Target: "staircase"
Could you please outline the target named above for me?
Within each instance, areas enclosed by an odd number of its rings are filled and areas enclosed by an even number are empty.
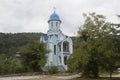
[[[63,72],[67,70],[67,66],[65,64],[64,66],[62,65],[58,66],[56,67],[58,67],[58,71]],[[48,71],[50,67],[46,66],[41,69],[44,71]]]

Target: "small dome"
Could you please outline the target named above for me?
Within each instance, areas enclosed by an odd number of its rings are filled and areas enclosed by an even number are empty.
[[[50,20],[56,19],[54,20],[59,20],[59,16],[54,12],[54,13],[50,15]]]

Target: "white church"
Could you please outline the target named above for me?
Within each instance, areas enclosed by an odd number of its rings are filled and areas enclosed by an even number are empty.
[[[46,47],[49,52],[49,53],[46,54],[46,58],[47,60],[46,64],[44,68],[46,70],[48,70],[50,66],[57,66],[59,71],[66,71],[67,69],[67,64],[66,64],[68,57],[69,59],[70,54],[72,54],[73,50],[73,42],[71,38],[63,34],[60,28],[60,26],[62,22],[60,19],[60,18],[56,12],[54,11],[50,16],[48,21],[49,27],[48,32],[47,30],[47,35],[42,35],[40,40],[44,42],[45,44],[46,42]],[[69,27],[68,28],[69,30]]]

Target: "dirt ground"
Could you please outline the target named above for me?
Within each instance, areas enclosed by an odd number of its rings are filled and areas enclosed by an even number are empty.
[[[33,79],[24,79],[25,80],[65,80],[65,79],[53,78],[37,78]],[[23,79],[22,79],[22,80],[23,80]]]
[[[56,76],[47,76],[47,75],[44,75],[44,76],[16,76],[16,77],[0,77],[0,80],[66,80],[66,79],[64,79],[65,77],[62,77],[62,78],[56,77]],[[68,80],[68,79],[67,80]]]
[[[4,77],[0,77],[0,80],[70,80],[74,78],[80,77],[80,74],[73,74],[75,75],[61,76],[57,76],[47,75],[43,75],[29,76],[16,76]],[[107,75],[100,75],[101,78],[104,77],[102,78],[107,77],[109,78],[111,76]],[[114,75],[111,77],[120,78],[120,74],[116,74],[118,75]],[[116,80],[120,80],[120,79],[114,79]]]

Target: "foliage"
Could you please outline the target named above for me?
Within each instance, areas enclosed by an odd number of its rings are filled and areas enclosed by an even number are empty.
[[[9,58],[4,55],[0,55],[0,74],[6,74],[15,73],[19,73],[23,70],[20,69],[22,69],[22,65],[17,62],[16,60],[11,57],[9,57]]]
[[[56,74],[58,72],[58,68],[55,66],[50,66],[49,70],[48,71],[49,74]]]
[[[29,43],[31,43],[33,41],[39,41],[40,37],[42,33],[0,33],[0,54],[5,54],[7,56],[14,56],[18,50],[19,47],[26,45]]]
[[[70,70],[81,72],[83,77],[98,77],[99,70],[102,69],[109,70],[107,71],[113,72],[113,71],[117,65],[120,61],[120,45],[120,40],[118,38],[116,27],[115,29],[111,24],[112,23],[105,22],[105,17],[102,15],[98,15],[94,13],[90,13],[89,15],[85,14],[84,15],[85,21],[82,28],[79,28],[78,33],[78,39],[76,39],[75,46],[76,44],[76,48],[73,53],[70,57],[68,61],[68,65]]]
[[[21,46],[20,53],[20,54],[22,58],[22,63],[24,66],[27,72],[28,71],[41,71],[41,66],[42,68],[45,64],[46,62],[46,58],[45,54],[46,56],[46,51],[45,44],[41,42],[32,42],[28,44],[22,47]]]
[[[25,46],[27,46],[29,44],[34,42],[35,41],[39,41],[40,37],[42,33],[0,33],[0,74],[9,74],[16,73],[25,72],[28,70],[26,70],[24,65],[23,67],[23,62],[22,64],[20,59],[22,58],[17,58],[16,54],[17,55],[20,54],[19,48],[20,49],[25,48]],[[44,60],[42,61],[41,59],[41,63],[43,64],[39,64],[40,66],[43,65],[44,61]],[[40,46],[43,47],[43,45]],[[39,46],[39,43],[38,44]]]

